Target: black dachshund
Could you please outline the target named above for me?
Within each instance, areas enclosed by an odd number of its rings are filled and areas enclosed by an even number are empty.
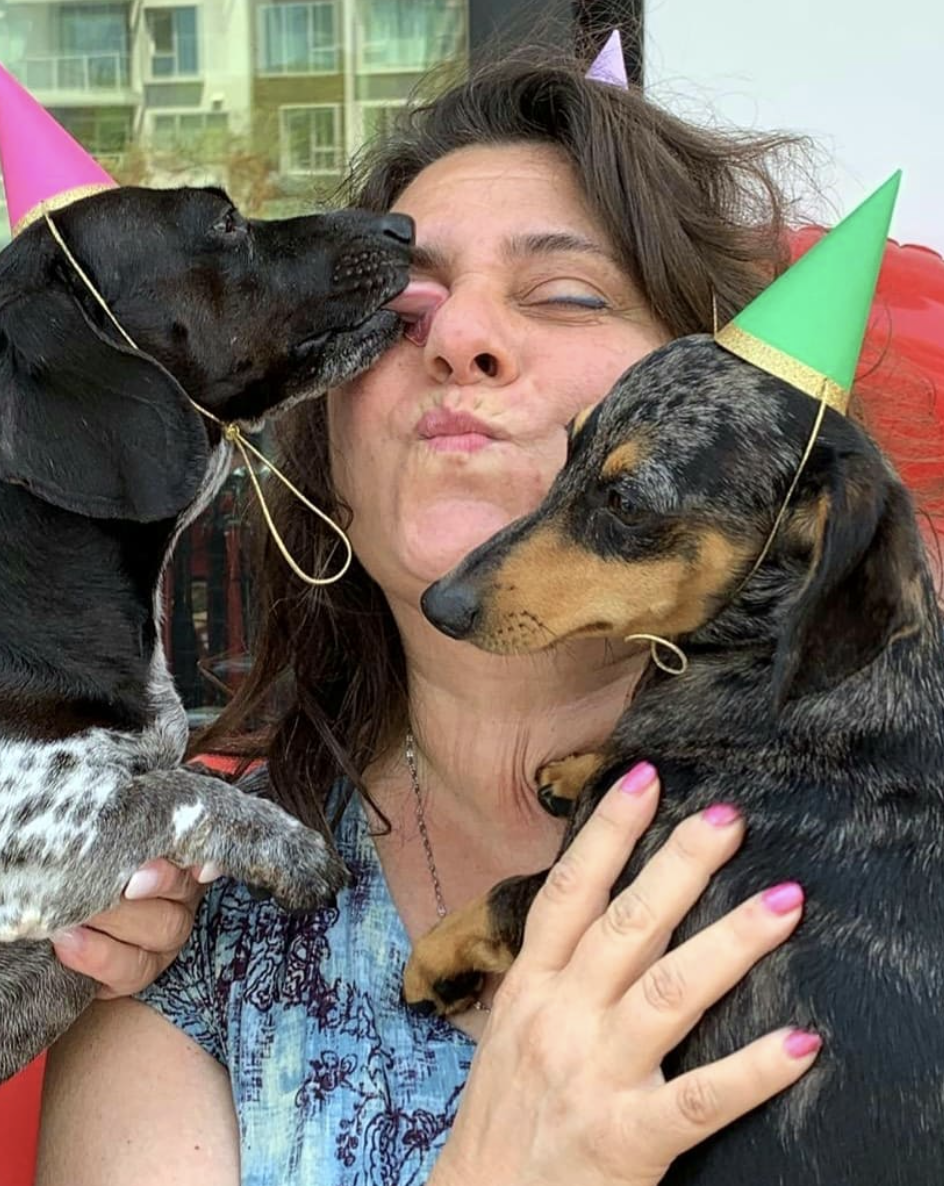
[[[200,414],[192,401],[221,421],[247,427],[368,367],[400,334],[398,315],[384,307],[407,283],[413,225],[407,217],[349,212],[268,222],[245,220],[220,190],[118,188],[74,203],[53,217],[73,262],[42,219],[23,232],[0,256],[0,1080],[9,1076],[58,1035],[94,996],[97,985],[59,965],[47,937],[114,904],[132,872],[149,858],[166,857],[184,866],[210,863],[275,895],[288,908],[307,910],[333,895],[347,874],[326,840],[271,804],[204,774],[179,768],[187,738],[187,720],[165,664],[160,631],[160,579],[178,534],[208,503],[226,476],[232,448],[217,422]],[[135,347],[130,346],[76,269],[81,267]]]
[[[623,637],[644,632],[676,640],[690,664],[678,677],[652,667],[603,750],[556,764],[543,776],[545,804],[573,808],[565,846],[618,774],[642,758],[655,763],[665,785],[658,816],[615,888],[624,888],[681,819],[715,802],[739,803],[748,822],[745,846],[717,875],[674,939],[680,942],[767,885],[796,878],[808,892],[806,914],[798,932],[713,1009],[665,1063],[669,1077],[719,1058],[784,1023],[811,1027],[825,1038],[824,1053],[800,1084],[676,1162],[664,1181],[671,1186],[937,1186],[944,1180],[944,969],[944,637],[935,591],[909,496],[875,445],[854,422],[829,409],[771,549],[757,565],[808,443],[817,406],[809,397],[698,336],[673,342],[631,368],[604,402],[572,427],[568,461],[540,508],[482,545],[424,595],[424,612],[443,632],[498,653],[525,652],[579,636]],[[483,900],[446,920],[418,944],[404,980],[407,999],[449,1011],[469,1005],[485,971],[506,969],[521,944],[523,921],[544,874],[503,881]]]

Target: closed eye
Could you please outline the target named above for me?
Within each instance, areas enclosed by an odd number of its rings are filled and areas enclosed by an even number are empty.
[[[547,305],[571,306],[595,310],[601,310],[607,308],[607,303],[602,297],[572,295],[574,296],[559,296],[547,299],[540,303]]]

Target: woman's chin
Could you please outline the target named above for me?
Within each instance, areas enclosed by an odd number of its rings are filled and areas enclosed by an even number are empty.
[[[451,570],[470,552],[515,519],[526,512],[525,508],[515,512],[506,507],[470,500],[451,501],[434,505],[415,517],[403,531],[401,542],[405,566],[413,576],[425,584],[431,584]]]

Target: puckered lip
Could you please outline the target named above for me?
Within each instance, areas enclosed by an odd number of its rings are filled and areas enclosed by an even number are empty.
[[[440,437],[470,435],[483,436],[493,440],[506,440],[508,436],[493,425],[465,411],[445,408],[435,408],[424,413],[416,424],[416,435],[421,439],[432,439]]]

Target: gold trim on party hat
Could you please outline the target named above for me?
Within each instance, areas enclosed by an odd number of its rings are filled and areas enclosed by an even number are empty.
[[[11,233],[13,238],[34,222],[43,218],[46,213],[54,213],[76,201],[116,187],[115,183],[109,184],[98,183],[80,186],[59,193],[35,205],[22,216],[12,228]]]
[[[720,346],[842,413],[846,411],[869,318],[901,176],[899,170],[886,181],[713,336]]]
[[[734,322],[730,322],[715,335],[716,342],[722,347],[762,370],[784,380],[815,399],[820,399],[840,413],[846,414],[850,393],[829,377],[780,349],[738,327]]]

